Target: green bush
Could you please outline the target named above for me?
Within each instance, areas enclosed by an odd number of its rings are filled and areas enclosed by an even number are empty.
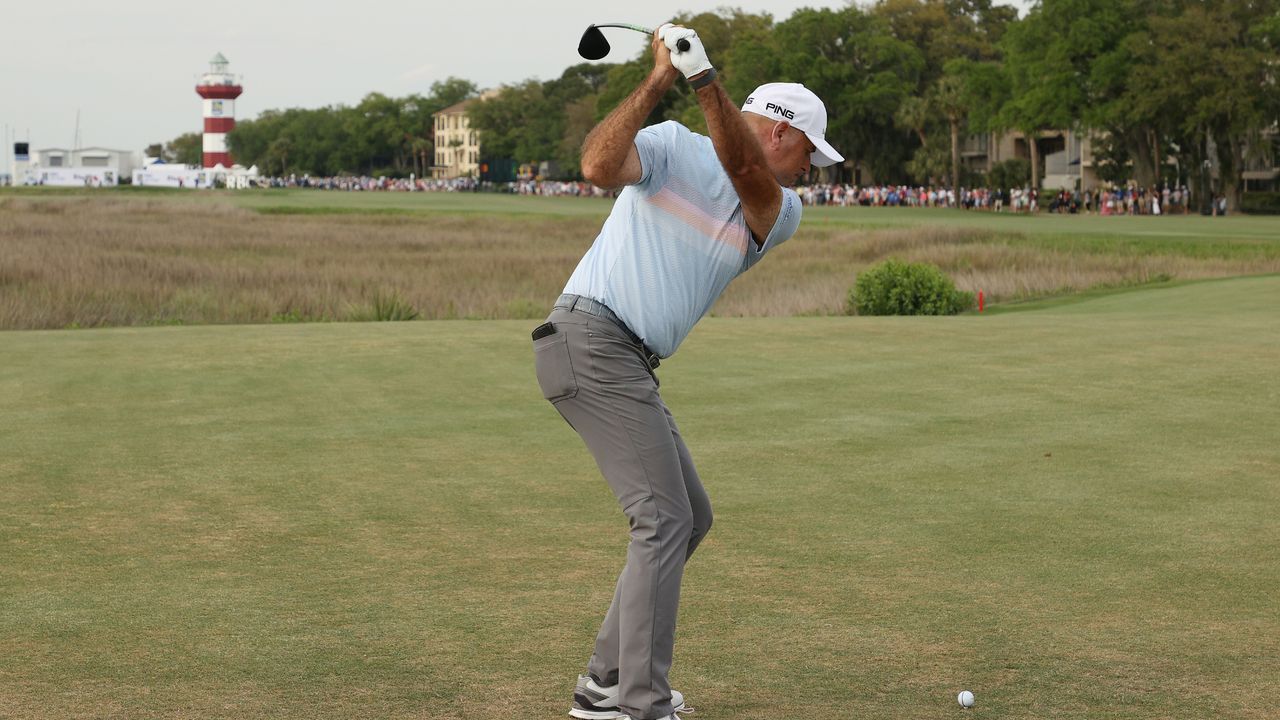
[[[952,315],[972,307],[975,301],[974,294],[957,290],[952,280],[934,266],[922,263],[905,263],[891,258],[859,274],[849,294],[849,314],[868,315]]]
[[[1244,193],[1242,197],[1241,206],[1242,211],[1249,214],[1270,215],[1280,215],[1280,192],[1262,192],[1256,191]]]

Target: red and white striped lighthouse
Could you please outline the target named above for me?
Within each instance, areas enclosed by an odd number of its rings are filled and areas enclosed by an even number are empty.
[[[203,99],[203,167],[211,168],[219,164],[229,168],[232,164],[225,136],[235,127],[234,105],[242,90],[235,77],[227,72],[228,60],[219,52],[210,62],[210,70],[202,76],[196,91]]]

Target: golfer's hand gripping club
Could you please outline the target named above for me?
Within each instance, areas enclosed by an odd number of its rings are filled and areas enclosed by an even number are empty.
[[[667,23],[657,29],[657,35],[671,52],[671,64],[688,79],[712,68],[703,45],[695,30]]]

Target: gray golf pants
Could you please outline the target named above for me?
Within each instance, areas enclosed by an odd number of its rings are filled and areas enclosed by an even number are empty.
[[[588,671],[605,685],[620,684],[619,708],[636,720],[653,720],[673,713],[668,675],[671,664],[682,574],[685,563],[712,525],[711,507],[680,433],[658,392],[658,382],[638,346],[615,323],[583,312],[555,309],[548,319],[558,332],[534,341],[536,371],[543,394],[582,438],[629,521],[630,539],[625,565],[617,582],[614,597],[598,635]]]

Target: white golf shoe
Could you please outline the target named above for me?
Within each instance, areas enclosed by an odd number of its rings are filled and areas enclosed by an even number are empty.
[[[618,709],[619,685],[605,687],[598,684],[588,675],[579,676],[575,689],[573,706],[569,713],[572,717],[584,720],[631,720],[630,716]],[[693,712],[693,708],[685,706],[684,697],[680,692],[672,690],[672,704],[675,712],[659,720],[679,720],[677,713]]]

